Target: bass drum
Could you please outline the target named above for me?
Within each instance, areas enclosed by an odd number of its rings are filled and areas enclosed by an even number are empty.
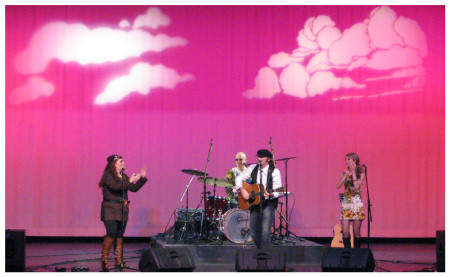
[[[231,241],[238,244],[241,244],[252,241],[250,233],[250,212],[239,209],[234,209],[226,212],[223,216],[223,227],[225,236]]]

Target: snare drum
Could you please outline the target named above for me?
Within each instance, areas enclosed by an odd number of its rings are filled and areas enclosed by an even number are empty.
[[[250,212],[239,209],[234,209],[226,212],[223,217],[223,223],[224,233],[227,238],[231,241],[238,244],[242,244],[253,240],[252,239],[250,233]]]
[[[225,214],[225,213],[228,209],[228,199],[224,198],[225,197],[213,196],[209,196],[207,197],[206,206],[206,212],[205,212],[207,219],[214,219],[218,220],[221,216]]]

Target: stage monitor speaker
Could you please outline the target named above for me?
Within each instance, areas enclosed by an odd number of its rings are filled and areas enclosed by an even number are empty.
[[[443,231],[436,231],[436,263],[437,271],[440,272],[445,272],[445,230]]]
[[[5,272],[25,272],[25,230],[14,230],[6,229],[5,236]]]
[[[191,272],[195,270],[195,265],[192,257],[189,251],[186,247],[168,247],[166,248],[152,248],[144,250],[141,256],[139,263],[139,270],[142,272]]]
[[[238,249],[236,256],[236,263],[235,265],[236,271],[240,272],[244,271],[248,272],[263,271],[272,271],[270,272],[278,271],[282,272],[287,270],[286,267],[286,253],[281,249],[272,248],[266,249],[260,249],[252,248],[250,249]]]
[[[323,272],[373,272],[375,268],[375,261],[372,252],[370,248],[334,248],[328,247],[324,249],[322,257],[322,261],[321,266]]]

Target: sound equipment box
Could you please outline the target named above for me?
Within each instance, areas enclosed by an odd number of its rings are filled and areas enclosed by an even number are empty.
[[[191,272],[195,270],[195,265],[192,257],[188,249],[184,247],[168,247],[166,248],[152,248],[144,250],[141,256],[139,263],[139,270],[142,272]]]
[[[270,248],[262,250],[263,249],[250,248],[252,249],[238,249],[236,256],[236,262],[235,266],[237,272],[248,271],[246,272],[255,271],[278,271],[282,272],[287,270],[286,267],[286,254],[283,249]]]
[[[440,272],[445,272],[445,229],[444,231],[440,230],[442,231],[436,231],[436,263],[437,271]]]
[[[322,261],[321,266],[323,272],[373,272],[375,268],[375,261],[372,252],[370,248],[336,248],[328,247],[324,249],[322,257]]]
[[[25,272],[25,240],[26,236],[25,234],[25,230],[14,230],[6,229],[5,236],[5,272]]]

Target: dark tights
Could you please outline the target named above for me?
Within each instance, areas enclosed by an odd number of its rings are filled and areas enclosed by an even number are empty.
[[[116,238],[123,238],[124,233],[126,228],[127,222],[128,221],[124,221],[124,225],[123,226],[121,221],[104,221],[105,229],[106,227],[107,236],[115,239]]]

